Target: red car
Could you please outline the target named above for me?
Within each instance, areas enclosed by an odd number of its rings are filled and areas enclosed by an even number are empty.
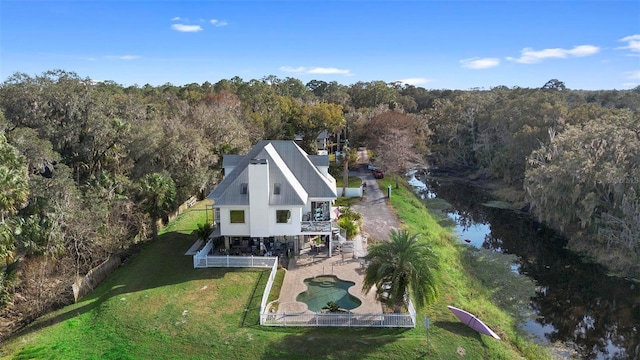
[[[374,178],[379,179],[380,179],[384,178],[384,174],[381,170],[377,169],[373,171],[373,174]]]

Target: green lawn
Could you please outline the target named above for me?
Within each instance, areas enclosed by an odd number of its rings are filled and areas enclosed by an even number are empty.
[[[362,183],[362,179],[358,177],[349,177],[347,187],[354,188],[359,187]],[[338,189],[342,188],[344,182],[342,177],[338,177],[337,179],[336,177],[336,185]]]
[[[261,296],[269,274],[267,270],[220,269],[193,269],[192,257],[183,255],[196,239],[191,233],[205,218],[204,204],[199,203],[164,229],[157,240],[147,243],[141,252],[130,259],[94,291],[77,303],[40,319],[0,347],[0,359],[320,359],[458,359],[463,352],[466,359],[511,359],[524,356],[533,359],[544,357],[544,353],[524,341],[513,331],[514,321],[492,303],[491,298],[496,288],[483,286],[482,280],[468,274],[462,251],[450,241],[448,232],[438,226],[421,205],[407,190],[398,189],[392,199],[395,208],[411,229],[425,233],[441,257],[441,296],[437,303],[419,311],[419,326],[415,329],[267,328],[258,325]],[[456,321],[446,308],[446,303],[472,308],[487,320],[504,340],[498,341],[478,334]],[[428,345],[422,324],[425,314],[431,317]]]

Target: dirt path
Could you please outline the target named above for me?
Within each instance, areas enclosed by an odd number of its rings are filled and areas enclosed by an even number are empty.
[[[362,225],[363,231],[368,238],[369,243],[373,243],[380,240],[388,239],[388,235],[391,228],[399,228],[400,224],[388,202],[386,189],[380,189],[376,180],[371,173],[366,167],[369,161],[366,150],[358,150],[358,162],[360,165],[358,171],[350,171],[350,176],[356,176],[361,178],[366,184],[366,190],[362,200],[352,206],[353,210],[361,213],[363,218]]]

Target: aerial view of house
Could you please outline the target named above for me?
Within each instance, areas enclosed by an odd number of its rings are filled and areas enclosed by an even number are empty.
[[[335,234],[331,220],[335,215],[332,211],[332,204],[337,197],[335,179],[329,173],[329,160],[327,155],[309,155],[293,141],[276,141],[267,140],[257,143],[246,155],[225,155],[223,159],[224,178],[220,183],[208,196],[214,203],[216,226],[213,236],[224,239],[224,251],[233,255],[280,255],[286,252],[298,253],[310,239],[319,239],[331,252]]]

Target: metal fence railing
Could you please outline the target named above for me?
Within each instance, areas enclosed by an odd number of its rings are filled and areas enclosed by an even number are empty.
[[[268,268],[278,264],[278,257],[249,256],[234,256],[226,255],[220,256],[208,255],[213,246],[213,242],[209,240],[206,245],[193,256],[194,268],[219,267],[242,268]]]
[[[278,264],[277,258],[271,269],[269,278],[267,282],[266,286],[263,292],[260,309],[260,314],[264,314],[268,311],[267,306],[268,299],[274,282],[277,271]],[[262,323],[263,318],[261,315],[260,320],[260,325],[264,325]]]
[[[194,268],[216,267],[244,268],[271,268],[269,277],[262,295],[260,310],[260,325],[267,326],[294,327],[369,327],[392,328],[414,328],[416,324],[416,311],[409,297],[405,299],[409,313],[378,313],[370,314],[348,313],[288,313],[270,312],[268,308],[268,300],[278,268],[278,257],[232,256],[216,256],[208,255],[214,243],[210,241],[193,256]]]
[[[268,326],[293,327],[369,327],[392,328],[414,328],[416,323],[415,313],[389,314],[370,314],[348,313],[343,314],[339,313],[262,313],[260,319],[261,325]]]

